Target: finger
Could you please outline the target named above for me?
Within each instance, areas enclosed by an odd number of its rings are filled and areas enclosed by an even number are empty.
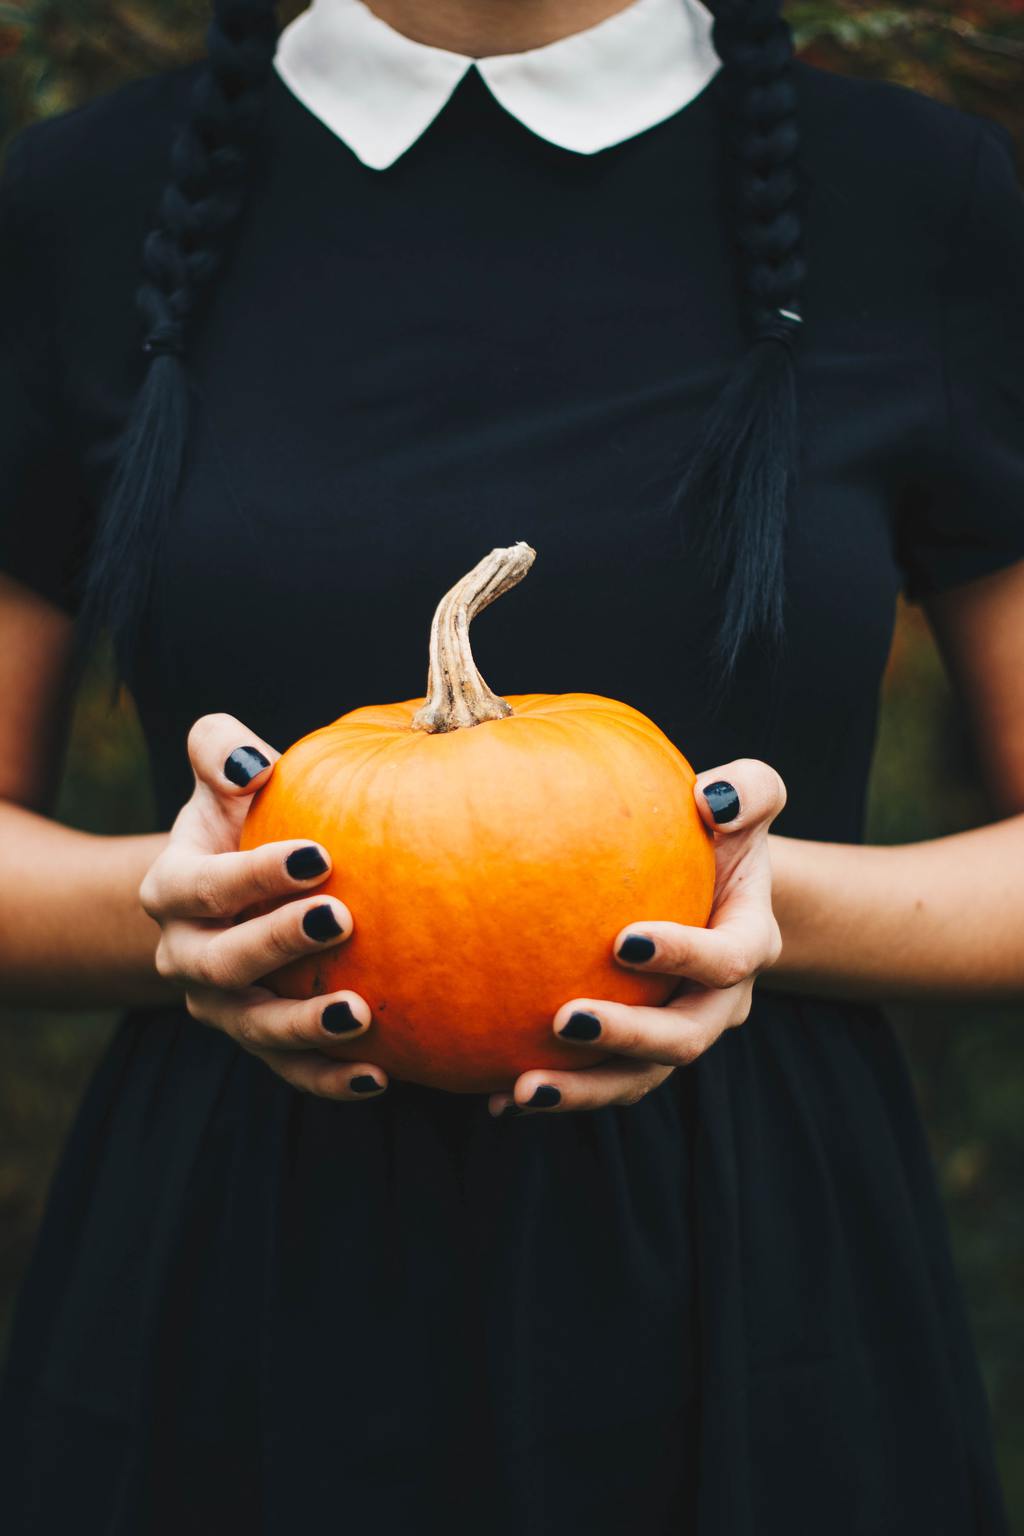
[[[615,1060],[595,1066],[568,1072],[529,1071],[516,1080],[512,1094],[495,1094],[489,1100],[489,1113],[494,1116],[542,1113],[546,1114],[595,1109],[612,1105],[635,1105],[653,1088],[666,1080],[672,1069],[649,1063]]]
[[[219,1028],[247,1049],[257,1052],[272,1050],[329,1052],[331,1045],[357,1038],[369,1028],[372,1015],[368,1004],[355,992],[344,990],[301,1001],[280,998],[264,988],[249,988],[239,992],[193,987],[186,991],[186,1006],[192,1017]]]
[[[378,1098],[388,1085],[388,1078],[380,1068],[372,1064],[340,1062],[311,1054],[262,1052],[257,1055],[279,1076],[297,1090],[337,1101],[358,1102]]]
[[[635,922],[619,932],[614,943],[615,959],[630,969],[684,977],[709,988],[724,989],[737,985],[777,960],[778,930],[770,911],[760,902],[733,905],[729,919],[712,928],[700,928],[663,921]]]
[[[271,912],[215,932],[194,923],[172,923],[166,928],[157,951],[157,969],[161,975],[180,978],[206,988],[236,990],[248,986],[293,960],[340,943],[349,937],[354,926],[350,911],[336,898],[320,896],[289,902]]]
[[[197,782],[221,797],[249,796],[265,783],[270,770],[280,754],[238,720],[228,714],[209,714],[199,718],[193,725],[188,736],[188,754]]]
[[[724,835],[765,830],[780,813],[786,802],[786,790],[780,775],[766,763],[752,759],[740,759],[698,775],[694,788],[694,795],[701,817],[709,828]]]
[[[269,843],[245,852],[201,853],[190,848],[170,849],[154,864],[140,888],[140,901],[149,915],[162,922],[169,918],[228,919],[262,901],[295,894],[325,879],[330,870],[330,855],[322,845],[293,840]]]
[[[552,1026],[558,1039],[624,1055],[671,1066],[687,1065],[699,1057],[727,1026],[740,1022],[749,1010],[750,982],[726,991],[706,991],[661,1007],[635,1006],[603,1000],[576,999],[557,1012]]]

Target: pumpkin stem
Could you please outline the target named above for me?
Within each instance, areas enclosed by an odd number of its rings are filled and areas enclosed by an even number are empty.
[[[488,687],[474,661],[469,641],[469,625],[475,616],[524,577],[535,559],[535,550],[522,541],[508,547],[493,549],[443,597],[434,614],[430,637],[430,654],[426,700],[412,719],[412,728],[437,733],[471,727],[488,720],[502,718],[512,713],[511,706]]]

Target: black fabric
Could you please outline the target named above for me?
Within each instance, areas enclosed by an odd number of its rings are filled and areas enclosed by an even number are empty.
[[[483,1101],[395,1083],[378,1102],[337,1106],[297,1095],[227,1040],[170,1009],[128,1014],[93,1082],[61,1166],[14,1332],[0,1454],[10,1531],[143,1536],[168,1531],[377,1531],[757,1536],[828,1531],[834,1536],[991,1536],[1003,1530],[984,1400],[913,1097],[890,1028],[876,1009],[761,991],[750,1020],[633,1109],[493,1122]],[[590,158],[547,145],[504,113],[472,71],[422,139],[386,173],[370,172],[274,78],[261,151],[239,237],[190,343],[195,418],[186,475],[139,659],[138,696],[163,824],[190,792],[184,736],[197,714],[226,708],[281,746],[348,708],[422,693],[430,615],[440,594],[490,546],[527,538],[540,553],[528,580],[475,626],[477,660],[499,692],[586,690],[623,698],[650,714],[699,767],[750,754],[776,763],[791,793],[780,829],[792,836],[857,841],[896,595],[965,581],[1024,556],[1024,476],[1020,400],[1024,216],[1002,130],[895,87],[849,81],[799,66],[809,278],[798,363],[805,471],[788,550],[787,649],[777,676],[755,650],[724,701],[708,679],[716,597],[681,547],[668,503],[698,422],[742,346],[726,207],[718,81],[663,125]],[[25,302],[3,351],[4,568],[65,605],[142,361],[132,299],[141,236],[192,70],[143,81],[22,135],[5,188],[5,249]]]

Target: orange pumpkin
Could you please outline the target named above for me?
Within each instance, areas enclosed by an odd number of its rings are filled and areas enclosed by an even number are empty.
[[[356,1042],[323,1048],[339,1058],[374,1061],[395,1077],[460,1093],[506,1089],[528,1067],[580,1067],[602,1060],[602,1053],[560,1043],[552,1031],[553,1014],[574,996],[660,1005],[676,987],[672,978],[627,971],[612,958],[617,930],[644,917],[704,926],[711,908],[714,879],[713,843],[693,803],[694,772],[655,723],[627,704],[592,694],[495,696],[474,666],[467,635],[471,618],[527,572],[535,552],[522,543],[490,553],[441,601],[432,627],[427,699],[358,708],[300,740],[281,757],[267,786],[255,796],[243,829],[242,848],[293,837],[315,838],[331,852],[333,871],[321,889],[342,898],[354,916],[354,933],[347,942],[284,967],[266,983],[285,997],[305,998],[348,987],[367,999],[374,1023]]]

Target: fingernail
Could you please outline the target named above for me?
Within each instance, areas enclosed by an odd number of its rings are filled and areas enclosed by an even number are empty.
[[[302,927],[308,937],[319,942],[325,942],[341,935],[343,931],[337,920],[333,908],[326,904],[309,909],[303,916]]]
[[[597,1017],[584,1011],[577,1011],[572,1014],[567,1022],[558,1032],[562,1036],[568,1039],[578,1041],[593,1041],[601,1034],[601,1024]]]
[[[523,1109],[515,1103],[511,1101],[500,1113],[499,1118],[504,1118],[516,1116],[523,1114]]]
[[[286,859],[286,868],[289,875],[296,880],[305,881],[326,874],[328,866],[318,847],[308,846],[293,851]]]
[[[350,1080],[349,1086],[352,1091],[358,1094],[367,1094],[373,1092],[383,1091],[383,1087],[371,1076],[367,1074],[358,1076]]]
[[[356,1016],[347,1001],[341,1000],[328,1005],[324,1010],[321,1016],[321,1025],[329,1033],[338,1035],[351,1032],[361,1027],[361,1022]]]
[[[246,787],[251,780],[271,765],[262,752],[252,746],[243,746],[232,751],[225,762],[223,771],[226,778],[237,787]]]
[[[703,792],[711,810],[714,820],[718,824],[730,822],[736,818],[740,810],[739,796],[733,785],[725,781],[719,781],[704,788]]]
[[[632,963],[648,961],[653,957],[656,951],[656,946],[649,938],[637,935],[629,935],[618,948],[618,957]]]
[[[540,1085],[528,1101],[529,1107],[548,1109],[557,1105],[561,1099],[560,1091],[552,1085]]]

